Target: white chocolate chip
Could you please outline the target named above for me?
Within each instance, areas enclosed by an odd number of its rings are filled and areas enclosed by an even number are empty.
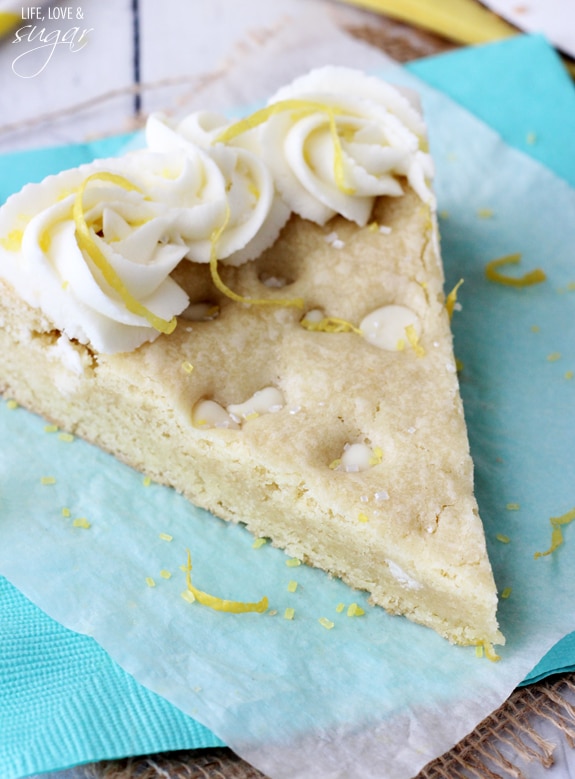
[[[395,351],[401,348],[400,344],[406,344],[408,340],[406,332],[407,327],[412,327],[418,339],[421,333],[420,321],[416,313],[406,306],[395,304],[390,304],[375,310],[366,316],[360,324],[360,329],[364,337],[370,344],[389,351]]]
[[[287,280],[282,277],[271,276],[267,276],[269,277],[262,278],[262,283],[266,286],[270,288],[284,288],[287,284]]]
[[[271,386],[255,392],[253,396],[242,403],[236,404],[231,404],[227,406],[227,411],[232,417],[245,420],[254,416],[264,413],[276,413],[284,407],[285,401],[283,394],[280,390]]]
[[[198,428],[218,428],[239,429],[237,421],[232,418],[222,406],[215,401],[206,399],[202,399],[195,404],[192,410],[192,424]]]
[[[216,304],[208,302],[191,303],[182,313],[180,316],[189,321],[210,321],[218,317],[219,312],[219,308]]]
[[[408,589],[418,590],[423,588],[422,584],[407,574],[399,565],[388,559],[384,560],[389,568],[391,574],[398,582],[400,584]]]

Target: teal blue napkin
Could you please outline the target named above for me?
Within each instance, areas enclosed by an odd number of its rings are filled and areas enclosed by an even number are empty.
[[[140,754],[158,750],[175,750],[193,747],[221,746],[222,742],[208,730],[157,695],[144,688],[109,658],[93,639],[68,630],[48,616],[28,600],[5,579],[0,577],[0,776],[4,779],[23,776],[40,771],[62,768],[90,760]]]
[[[215,736],[161,698],[135,683],[132,677],[116,665],[91,638],[73,633],[48,618],[4,580],[0,589],[0,658],[0,775],[6,779],[106,757],[222,743]],[[16,189],[43,169],[47,174],[55,160],[52,152],[39,152],[33,157],[34,175],[26,174],[26,154],[15,157],[0,159],[0,187]],[[523,55],[546,71],[545,91],[553,93],[556,82],[564,95],[564,81],[541,39],[523,39]],[[467,51],[456,68],[467,68],[475,74],[484,64],[507,58],[506,45],[517,45],[515,41]],[[89,145],[58,150],[58,166],[71,167],[85,160],[85,155],[105,156],[122,148],[124,141],[110,140],[96,150]],[[0,415],[0,433],[38,435],[40,422],[18,410],[12,413],[3,408]],[[453,272],[463,245],[446,218],[442,227],[446,242],[448,271]],[[429,657],[438,651],[438,673],[448,673],[453,650],[431,635],[428,639]],[[385,635],[375,630],[385,615],[369,614],[371,620],[360,624],[360,630],[385,653]],[[237,529],[224,527],[210,519],[210,530],[219,542],[226,535],[245,552],[246,540],[235,536]],[[234,684],[240,685],[245,658],[230,658],[229,701],[233,705]],[[557,647],[550,654],[554,669],[573,665],[573,644],[555,654]],[[415,627],[393,619],[393,629],[408,641]],[[301,573],[309,593],[318,585],[318,572],[306,570]],[[512,89],[532,101],[532,84],[519,79]],[[489,503],[489,490],[481,482],[478,487],[489,515],[497,512]],[[342,595],[338,582],[327,584],[326,604],[330,597]],[[472,429],[478,430],[480,415],[471,396]],[[493,549],[497,572],[504,571],[502,549]],[[1,502],[4,489],[0,486],[0,509],[13,514],[18,508]],[[552,123],[548,128],[538,125],[542,145],[553,129]],[[453,66],[447,54],[445,79],[449,81]],[[150,493],[159,510],[167,499]],[[441,69],[436,57],[431,65],[436,80]],[[479,462],[480,474],[490,475],[489,464]],[[414,668],[426,663],[424,656],[414,658]],[[433,114],[431,121],[432,128],[442,117]],[[67,621],[65,603],[61,612],[62,623]],[[137,478],[119,469],[125,479]],[[402,680],[389,678],[390,687]],[[285,689],[286,696],[296,695],[293,690]],[[425,64],[418,63],[420,78]],[[481,315],[471,307],[471,317]],[[17,171],[17,180],[10,180],[13,171]],[[22,541],[14,537],[14,549]],[[203,523],[201,513],[194,520]],[[541,533],[541,543],[545,544],[545,533]],[[263,551],[275,556],[274,549]],[[202,699],[201,683],[197,695]],[[101,467],[108,468],[104,457]],[[16,716],[13,702],[18,701]],[[27,449],[22,456],[30,459]],[[126,626],[118,622],[118,630]]]
[[[542,36],[518,36],[500,43],[458,49],[450,53],[427,58],[407,64],[406,68],[462,105],[497,131],[506,143],[538,160],[575,187],[575,91],[573,82],[557,53]],[[524,684],[535,682],[551,674],[575,669],[575,632],[561,639],[525,678]],[[444,234],[448,227],[444,224],[441,229]]]
[[[540,36],[518,36],[499,43],[458,49],[449,53],[409,63],[407,69],[444,93],[495,129],[507,143],[541,162],[575,187],[575,156],[573,147],[575,134],[574,84],[555,50]]]

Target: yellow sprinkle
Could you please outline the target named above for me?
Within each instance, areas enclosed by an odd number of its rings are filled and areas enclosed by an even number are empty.
[[[55,477],[51,476],[42,476],[40,480],[42,485],[52,485],[56,483],[56,481]]]
[[[172,577],[172,576],[171,572],[165,569],[163,569],[160,571],[160,575],[163,579],[168,580]]]
[[[188,361],[184,361],[181,366],[183,371],[188,374],[192,373],[194,369],[194,366]]]
[[[64,290],[64,291],[68,288],[69,284],[69,281],[65,280],[64,280],[61,285],[62,290]]]
[[[477,214],[479,218],[487,219],[491,218],[494,216],[494,212],[492,209],[488,208],[481,208],[477,210]]]
[[[501,534],[496,534],[496,539],[502,543],[506,544],[510,542],[510,538],[508,536]]]
[[[241,613],[252,612],[262,613],[268,610],[268,598],[264,596],[259,602],[242,602],[225,599],[212,595],[197,588],[192,584],[191,578],[192,564],[189,550],[187,554],[186,578],[187,589],[193,594],[197,602],[204,606],[220,611],[237,614]]]
[[[512,588],[511,587],[507,587],[502,591],[501,595],[501,599],[508,599],[510,596],[512,592]]]
[[[575,508],[570,511],[558,517],[551,517],[549,521],[552,527],[551,545],[548,550],[541,552],[536,552],[534,556],[535,559],[552,554],[559,546],[563,544],[563,536],[561,528],[562,525],[566,525],[575,520]]]
[[[57,425],[49,424],[51,425],[47,425],[44,427],[44,431],[48,433],[53,433],[58,431],[58,427]]]
[[[74,441],[74,437],[72,434],[66,433],[61,433],[58,435],[58,439],[64,442],[70,442]]]
[[[548,355],[547,358],[548,361],[552,362],[556,361],[560,359],[562,355],[558,352],[553,352]]]
[[[334,626],[335,623],[325,617],[321,617],[318,621],[325,629],[331,630]]]
[[[341,458],[337,458],[329,464],[329,468],[333,470],[337,469],[340,466],[341,462]]]
[[[255,539],[252,545],[253,549],[258,549],[265,545],[267,543],[267,539],[264,537],[260,537]]]
[[[565,372],[564,377],[566,379],[572,379],[574,375],[574,372],[571,370],[569,370]]]
[[[155,580],[151,577],[146,577],[146,579],[145,580],[147,585],[152,588],[156,586],[156,584]]]
[[[13,410],[17,408],[18,404],[16,400],[11,399],[6,401],[6,405],[9,410]]]
[[[301,565],[301,561],[297,558],[291,558],[287,560],[286,561],[286,566],[291,567],[297,567]]]
[[[365,513],[361,512],[360,512],[358,516],[358,521],[362,523],[366,523],[369,522],[369,518]]]
[[[336,611],[337,613],[341,613],[344,609],[345,608],[345,604],[342,602],[340,602],[336,607]]]
[[[17,229],[10,232],[6,237],[0,238],[0,245],[4,248],[9,251],[15,251],[15,252],[20,250],[23,236],[23,231]]]
[[[91,523],[85,518],[76,518],[78,519],[74,519],[72,523],[73,527],[88,529],[91,527]]]
[[[149,487],[151,484],[151,478],[148,476],[144,476],[142,482],[145,487]]]
[[[396,345],[396,350],[399,351],[403,351],[405,348],[405,339],[399,339]]]
[[[181,597],[189,603],[194,603],[196,599],[195,599],[194,595],[189,591],[187,590],[181,593]]]
[[[298,586],[298,582],[294,580],[290,580],[287,586],[287,590],[292,593],[296,591]]]
[[[481,658],[484,656],[484,652],[483,645],[479,643],[475,646],[475,653],[476,657]]]
[[[511,502],[506,504],[506,509],[510,511],[516,511],[520,509],[520,504],[518,503]]]
[[[486,278],[492,281],[500,284],[518,287],[524,287],[540,283],[546,280],[546,274],[540,269],[536,269],[528,273],[521,277],[511,277],[503,275],[499,272],[499,268],[508,264],[519,264],[521,260],[521,253],[515,253],[490,261],[486,264],[485,271]]]
[[[424,355],[425,351],[419,343],[419,339],[413,324],[410,324],[405,327],[406,336],[410,344],[414,350],[417,356],[420,357]]]
[[[284,619],[291,620],[293,620],[295,614],[295,610],[291,607],[287,607],[284,612]]]
[[[361,616],[365,614],[365,611],[356,603],[351,603],[347,610],[347,616],[350,617],[357,616]]]
[[[532,325],[530,329],[531,329],[532,332],[536,333],[540,332],[540,327],[537,325]]]
[[[459,282],[458,282],[447,296],[445,303],[445,307],[448,313],[449,318],[451,321],[457,300],[457,294],[460,286],[463,284],[464,280],[460,278]]]
[[[464,362],[457,358],[455,360],[456,369],[459,373],[463,371],[464,369]]]
[[[69,508],[65,507],[63,509],[62,507],[61,513],[62,517],[67,518],[68,518],[71,516],[71,512]]]
[[[163,532],[159,534],[159,538],[167,542],[171,542],[173,540],[173,536],[169,534]]]
[[[369,466],[374,466],[382,463],[383,457],[383,452],[380,446],[374,448],[370,457],[369,462]]]
[[[259,418],[260,414],[258,412],[254,411],[254,412],[247,414],[244,418],[245,421],[248,421],[253,420]]]

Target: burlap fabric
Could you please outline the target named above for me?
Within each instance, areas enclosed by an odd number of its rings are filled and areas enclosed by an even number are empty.
[[[529,765],[536,761],[546,768],[554,764],[558,740],[564,739],[569,748],[575,748],[575,673],[547,679],[533,685],[517,689],[503,705],[449,752],[430,763],[418,774],[417,779],[528,779]],[[266,779],[264,775],[227,749],[214,749],[149,756],[95,764],[89,770],[94,779]],[[543,723],[552,725],[552,739],[541,735]]]

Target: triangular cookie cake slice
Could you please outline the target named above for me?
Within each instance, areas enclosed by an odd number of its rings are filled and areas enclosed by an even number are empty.
[[[473,490],[473,473],[456,373],[431,188],[432,169],[422,116],[403,93],[378,79],[344,68],[324,68],[306,75],[279,91],[265,108],[234,124],[208,111],[192,114],[177,125],[157,115],[148,120],[145,149],[71,170],[25,187],[0,209],[0,389],[21,404],[95,444],[223,518],[246,524],[252,534],[268,537],[288,553],[370,592],[375,603],[433,629],[454,643],[502,642],[496,620],[496,592]]]

